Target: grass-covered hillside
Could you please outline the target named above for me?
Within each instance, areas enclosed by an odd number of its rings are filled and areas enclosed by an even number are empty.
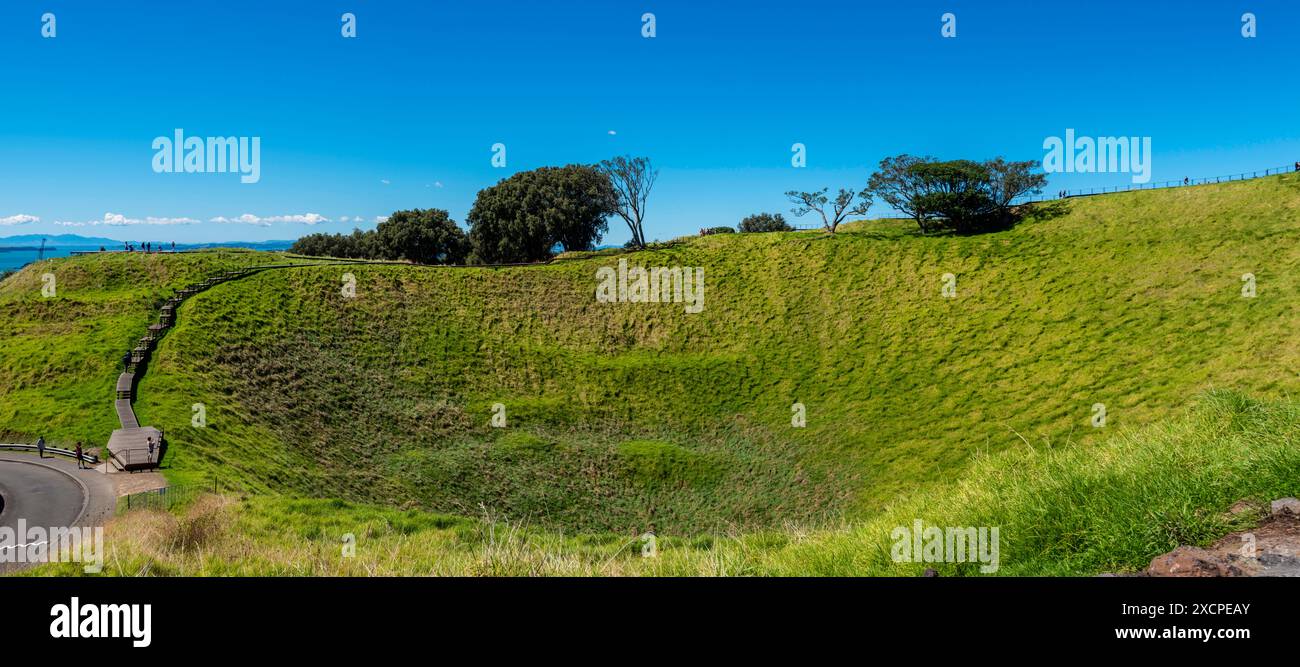
[[[135,346],[148,325],[156,321],[159,307],[175,290],[230,268],[262,264],[279,259],[271,254],[232,250],[171,255],[119,254],[52,259],[34,263],[0,283],[0,441],[34,441],[39,434],[54,443],[71,444],[80,439],[90,445],[103,445],[118,424],[112,403],[115,382],[122,369],[122,353]],[[46,298],[42,292],[47,274],[53,276],[54,297]]]
[[[770,547],[760,571],[847,573],[866,566],[875,535],[861,533],[899,513],[946,512],[975,526],[1004,521],[1003,541],[1057,554],[1080,568],[1139,562],[1181,529],[1137,538],[1129,530],[1121,556],[1101,539],[1109,503],[1089,517],[1051,503],[1149,498],[1200,513],[1222,495],[1262,491],[1244,482],[1190,497],[1190,484],[1148,484],[1142,479],[1214,480],[1203,470],[1180,468],[1200,460],[1233,473],[1270,465],[1196,435],[1129,430],[1177,416],[1210,388],[1280,399],[1299,389],[1300,181],[1295,175],[1195,188],[1088,197],[1040,207],[1016,229],[980,237],[920,237],[902,222],[861,222],[833,235],[816,232],[716,235],[627,255],[600,255],[542,267],[469,269],[338,265],[274,270],[226,284],[188,300],[140,386],[140,421],[168,428],[174,482],[216,478],[250,492],[240,519],[293,514],[277,531],[302,529],[318,537],[349,512],[400,513],[455,524],[444,515],[484,514],[532,525],[538,539],[567,543],[556,531],[630,535],[650,527],[708,551],[712,534],[738,531],[755,537],[729,543],[744,562]],[[87,296],[60,281],[62,297],[85,308],[85,319],[39,299],[39,273],[33,266],[0,285],[0,305],[12,320],[27,322],[20,347],[5,347],[0,362],[30,370],[0,381],[0,429],[28,433],[54,423],[63,435],[81,418],[97,437],[111,422],[111,366],[146,320],[154,284],[105,267],[138,260],[121,256],[48,261],[57,271],[102,276]],[[681,304],[597,304],[595,271],[624,257],[634,266],[702,266],[707,277],[703,313],[687,314]],[[1136,457],[1146,438],[1206,447],[1186,460]],[[338,516],[321,510],[295,515],[278,495],[337,499]],[[40,325],[72,331],[46,351],[29,330]],[[1078,487],[1054,483],[1049,461],[1078,467]],[[191,404],[203,403],[208,427],[190,429]],[[505,405],[509,427],[488,426],[494,402]],[[791,428],[791,404],[807,406],[807,428]],[[87,304],[125,304],[138,322]],[[957,298],[942,298],[942,274],[955,274]],[[1242,274],[1256,276],[1257,298],[1242,298]],[[343,272],[355,274],[356,298],[343,298]],[[1094,404],[1105,404],[1106,427],[1094,428]],[[1295,472],[1293,460],[1279,457],[1270,471]],[[187,270],[202,273],[202,255],[185,258]],[[972,457],[1013,450],[972,467]],[[240,255],[238,261],[268,261],[267,255]]]
[[[174,512],[134,512],[109,523],[105,575],[116,576],[494,575],[847,576],[918,576],[929,566],[946,575],[978,575],[980,564],[895,562],[893,530],[922,521],[926,527],[999,527],[998,576],[1082,575],[1140,570],[1155,556],[1181,544],[1206,545],[1230,531],[1251,528],[1260,513],[1226,513],[1238,499],[1266,509],[1270,499],[1300,492],[1300,407],[1294,403],[1254,401],[1232,391],[1205,393],[1171,420],[1098,440],[1095,444],[1050,448],[1021,448],[975,458],[959,477],[929,487],[868,518],[811,530],[790,526],[732,535],[659,535],[656,558],[642,557],[643,541],[632,535],[574,534],[508,521],[490,512],[464,517],[322,499],[291,498],[276,494],[207,496]],[[82,575],[79,563],[34,568],[30,574]],[[352,544],[356,552],[344,556],[343,545]]]
[[[838,513],[860,517],[930,481],[958,476],[973,453],[1015,447],[1087,443],[1118,428],[1155,421],[1210,387],[1236,388],[1264,397],[1300,388],[1293,332],[1300,285],[1300,180],[1289,178],[1067,201],[1009,232],[965,238],[915,236],[904,223],[863,223],[844,232],[712,236],[626,257],[632,265],[704,267],[705,310],[689,315],[681,304],[597,304],[595,271],[614,257],[502,270],[400,267],[313,267],[269,272],[213,290],[187,303],[142,387],[141,413],[149,422],[186,424],[194,401],[208,405],[208,430],[172,430],[177,472],[221,475],[265,488],[473,515],[481,505],[505,515],[575,529],[704,531],[815,522]],[[508,429],[489,428],[492,403],[506,405]],[[791,428],[791,404],[807,407],[807,428]],[[957,276],[957,298],[941,297],[943,273]],[[340,295],[344,271],[357,277],[356,299]],[[1255,274],[1258,297],[1243,299],[1241,275]],[[1107,427],[1091,427],[1095,403],[1106,405]]]

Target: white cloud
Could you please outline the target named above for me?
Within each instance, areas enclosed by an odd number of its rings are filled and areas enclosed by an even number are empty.
[[[0,226],[5,226],[18,225],[39,222],[40,217],[26,214],[17,214],[5,217],[0,217]]]
[[[222,216],[212,218],[208,221],[213,222],[227,224],[247,224],[263,226],[269,226],[270,222],[265,221],[260,217],[247,213],[233,218],[229,218]]]
[[[391,183],[392,182],[386,179],[381,179],[381,181],[380,182],[385,185],[390,185]]]
[[[386,222],[389,218],[391,216],[377,216],[374,218],[374,222],[379,223]]]
[[[127,217],[123,214],[108,212],[101,219],[88,221],[55,221],[54,225],[69,227],[104,226],[160,225],[180,225],[199,224],[198,220],[186,217],[163,217],[149,216],[143,219]]]
[[[314,225],[332,221],[328,218],[317,213],[282,215],[263,217],[248,213],[246,213],[234,218],[229,218],[222,216],[211,218],[210,222],[233,224],[247,224],[261,226],[269,226],[275,223],[293,223],[309,225]]]
[[[618,133],[614,130],[609,130],[607,135],[614,136]]]
[[[273,216],[265,219],[273,223],[277,222],[296,223],[310,225],[318,224],[331,221],[327,218],[317,213],[308,213],[306,214]]]

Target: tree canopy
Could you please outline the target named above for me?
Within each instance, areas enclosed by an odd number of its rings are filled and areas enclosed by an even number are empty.
[[[590,250],[608,229],[606,218],[617,211],[617,194],[608,177],[595,167],[584,165],[570,165],[562,167],[545,167],[515,174],[479,192],[468,218],[470,229],[469,237],[474,257],[480,263],[507,263],[544,261],[552,257],[556,244],[567,250]]]
[[[792,231],[793,229],[780,213],[773,214],[764,212],[745,217],[738,226],[738,231],[742,233],[770,232],[781,231]]]
[[[356,228],[349,235],[317,233],[299,238],[290,248],[290,252],[307,255],[362,259],[405,260],[422,264],[452,264],[464,262],[469,245],[465,234],[450,217],[447,211],[439,209],[416,209],[395,212],[375,230],[365,231]]]
[[[789,191],[785,194],[795,205],[791,212],[798,217],[814,212],[819,214],[825,229],[834,234],[839,226],[849,215],[866,215],[873,202],[868,189],[856,192],[850,189],[840,189],[833,200],[827,195],[829,188],[814,192]]]
[[[396,212],[378,225],[375,231],[375,242],[379,255],[386,259],[402,259],[423,264],[459,264],[465,261],[469,246],[467,236],[450,217],[447,211],[439,209],[416,209]]]
[[[1023,196],[1040,192],[1046,181],[1046,175],[1033,172],[1036,161],[1009,162],[1000,157],[983,162],[967,160],[940,161],[930,157],[917,157],[904,154],[882,160],[878,170],[869,179],[868,190],[895,209],[912,217],[923,233],[950,231],[961,234],[974,233],[1000,228],[1015,221],[1014,201]]]
[[[618,156],[601,162],[598,167],[610,180],[617,194],[617,206],[615,211],[628,225],[632,234],[631,247],[645,248],[644,218],[649,194],[658,176],[658,171],[652,167],[649,158],[643,157]]]

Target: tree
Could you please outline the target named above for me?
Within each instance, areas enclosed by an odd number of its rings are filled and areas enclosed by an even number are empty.
[[[787,191],[786,195],[796,206],[792,210],[793,214],[800,217],[811,212],[819,213],[826,230],[834,234],[839,226],[849,215],[865,215],[873,202],[869,192],[865,189],[858,193],[848,189],[840,189],[834,200],[827,198],[828,187],[816,192]]]
[[[923,234],[930,232],[926,212],[916,205],[916,197],[922,192],[922,185],[918,175],[914,170],[917,165],[935,162],[933,157],[917,157],[904,154],[899,156],[885,158],[880,162],[878,171],[871,176],[868,182],[868,191],[895,210],[910,216],[916,221]]]
[[[1017,217],[1012,201],[1025,195],[1039,193],[1046,181],[1046,175],[1032,173],[1035,161],[1009,162],[1000,157],[980,163],[968,160],[939,161],[931,157],[916,157],[904,154],[882,160],[878,171],[871,176],[868,183],[868,190],[895,209],[914,218],[923,233],[946,230],[961,234],[989,231],[1014,224]]]
[[[475,260],[484,263],[535,262],[549,260],[558,244],[566,250],[590,250],[608,229],[606,218],[617,211],[617,194],[608,177],[594,166],[570,165],[563,167],[545,167],[515,174],[479,192],[468,218],[470,229],[469,237]]]
[[[463,262],[468,251],[469,242],[465,234],[450,217],[447,211],[439,209],[415,209],[395,212],[377,226],[374,241],[374,252],[384,259],[402,259],[422,264],[458,264]]]
[[[1011,214],[1013,200],[1023,196],[1040,194],[1047,181],[1047,176],[1043,173],[1031,173],[1039,163],[1035,161],[1008,162],[1000,156],[983,164],[989,174],[989,183],[990,195],[999,209],[1006,214]]]
[[[375,232],[355,229],[350,235],[317,233],[301,237],[289,248],[289,252],[303,255],[348,258],[376,258]]]
[[[619,156],[612,159],[602,161],[599,167],[608,177],[617,193],[617,207],[616,212],[628,225],[632,233],[632,244],[639,248],[645,247],[645,237],[643,223],[648,197],[659,172],[652,168],[648,158],[640,157]]]
[[[793,227],[787,224],[781,213],[771,214],[766,212],[748,216],[741,221],[738,228],[739,233],[747,233],[789,231],[793,231]]]
[[[988,170],[984,165],[968,160],[954,160],[943,162],[924,162],[913,165],[912,170],[921,184],[921,192],[913,197],[913,205],[919,210],[942,221],[945,226],[958,233],[970,233],[984,229],[992,223],[998,209],[988,189],[990,179]]]

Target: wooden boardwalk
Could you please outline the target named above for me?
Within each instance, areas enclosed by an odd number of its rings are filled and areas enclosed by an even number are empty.
[[[126,399],[129,401],[132,397],[134,389],[134,373],[129,371],[120,375],[116,385],[116,394],[118,399]]]
[[[140,427],[134,413],[130,400],[120,398],[115,401],[115,408],[122,428],[127,429]]]
[[[157,342],[174,323],[177,309],[187,298],[227,281],[237,279],[267,268],[282,268],[276,264],[234,271],[229,271],[179,290],[160,307],[159,322],[149,326],[144,335],[129,353],[129,361],[116,382],[114,405],[121,427],[112,433],[107,447],[108,461],[119,470],[128,471],[156,468],[165,454],[166,444],[163,431],[153,427],[141,427],[133,408],[138,377],[144,373]]]
[[[108,448],[111,458],[119,469],[127,471],[156,468],[161,460],[164,448],[163,444],[163,432],[156,428],[139,426],[115,430],[110,437]],[[154,444],[151,450],[148,443],[151,438]]]
[[[175,324],[178,307],[189,297],[226,282],[235,280],[267,270],[330,265],[384,264],[393,262],[376,262],[357,260],[338,260],[311,264],[268,264],[229,271],[177,290],[159,309],[159,322],[148,327],[144,335],[129,352],[129,360],[115,387],[115,407],[121,427],[113,432],[108,443],[106,460],[119,470],[126,471],[156,468],[164,457],[167,445],[163,431],[153,427],[141,427],[131,405],[136,397],[137,381],[145,372],[153,350],[166,331]],[[150,438],[156,444],[151,455],[147,445]]]

